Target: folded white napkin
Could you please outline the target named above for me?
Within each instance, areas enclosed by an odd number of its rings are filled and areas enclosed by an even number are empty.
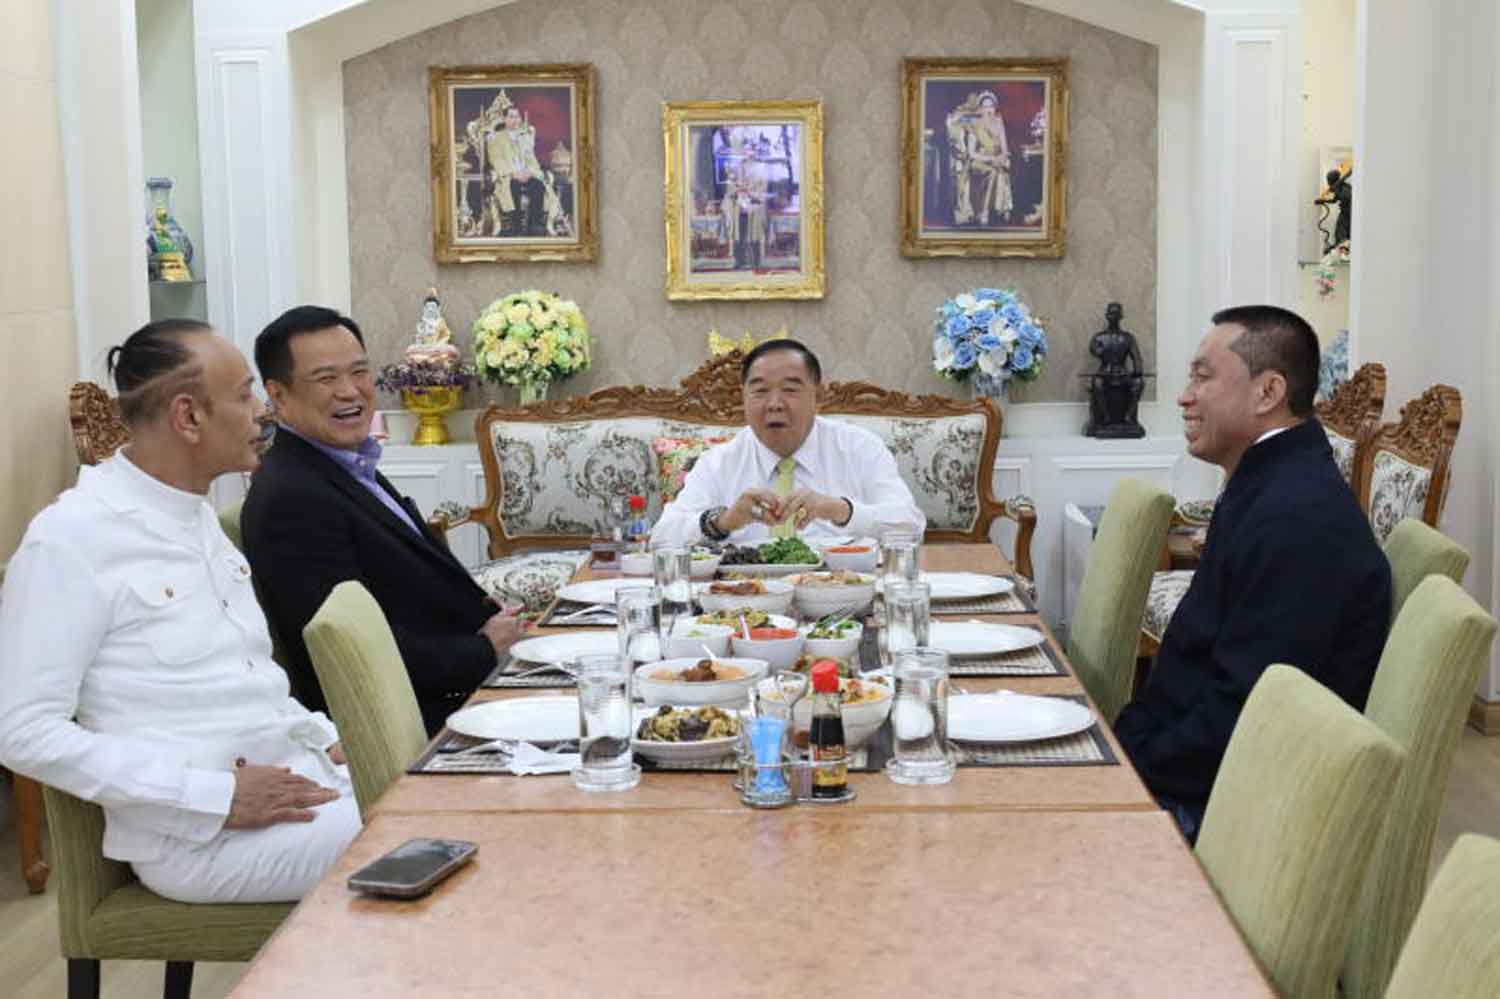
[[[526,742],[517,743],[509,768],[514,775],[530,775],[564,773],[570,772],[581,764],[580,753],[553,753]]]

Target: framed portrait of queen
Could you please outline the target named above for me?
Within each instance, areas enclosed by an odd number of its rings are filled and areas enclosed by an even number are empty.
[[[1061,257],[1064,251],[1068,109],[1065,59],[908,59],[903,60],[902,254],[911,257],[972,256]]]
[[[668,299],[806,299],[823,297],[825,287],[822,160],[822,104],[817,100],[667,102],[663,107]]]
[[[548,64],[542,65],[429,67],[429,129],[435,257],[441,262],[514,261],[588,261],[596,258],[598,246],[594,188],[593,100],[594,73],[588,64]]]

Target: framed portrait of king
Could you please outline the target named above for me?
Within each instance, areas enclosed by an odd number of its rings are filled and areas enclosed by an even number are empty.
[[[908,59],[903,60],[902,254],[909,257],[1061,257],[1064,252],[1068,97],[1065,59]]]
[[[818,100],[668,102],[663,106],[668,298],[675,300],[720,299],[822,299],[825,288],[822,151],[822,104]]]
[[[588,261],[596,258],[598,247],[594,186],[593,98],[595,73],[587,63],[538,65],[429,67],[429,129],[435,256],[439,262],[518,261]]]

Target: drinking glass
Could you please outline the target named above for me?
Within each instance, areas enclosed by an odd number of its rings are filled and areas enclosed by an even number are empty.
[[[584,791],[623,791],[634,787],[640,782],[641,768],[632,761],[631,737],[632,733],[631,666],[629,661],[615,655],[582,655],[576,660],[580,731],[580,766],[571,772],[575,786]]]
[[[885,626],[880,635],[886,659],[892,662],[902,651],[915,647],[928,646],[930,633],[930,587],[929,583],[888,580],[884,591]]]
[[[885,583],[896,581],[918,581],[920,574],[920,539],[909,531],[891,531],[882,536],[881,545],[883,560],[883,575]]]
[[[955,769],[947,751],[948,655],[941,650],[920,646],[903,650],[896,654],[893,670],[895,681],[891,718],[894,756],[885,769],[891,780],[903,784],[942,784],[951,781]]]
[[[620,587],[616,592],[618,650],[619,658],[630,666],[659,660],[664,646],[662,631],[662,603],[659,589],[653,586]]]
[[[692,614],[691,567],[691,552],[689,548],[673,545],[660,545],[652,548],[653,575],[656,586],[661,596],[661,624],[664,634],[671,635],[678,620]]]

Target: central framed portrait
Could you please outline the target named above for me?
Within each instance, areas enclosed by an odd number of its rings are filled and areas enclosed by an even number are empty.
[[[821,101],[668,101],[663,107],[667,253],[667,297],[674,300],[729,299],[822,299],[825,289],[823,186],[823,118]]]
[[[1066,59],[908,59],[903,60],[902,254],[909,257],[1061,257],[1064,251],[1068,112]]]
[[[536,261],[589,261],[597,255],[598,241],[594,202],[593,68],[586,64],[542,64],[509,66],[429,67],[429,131],[435,255],[439,262]]]

